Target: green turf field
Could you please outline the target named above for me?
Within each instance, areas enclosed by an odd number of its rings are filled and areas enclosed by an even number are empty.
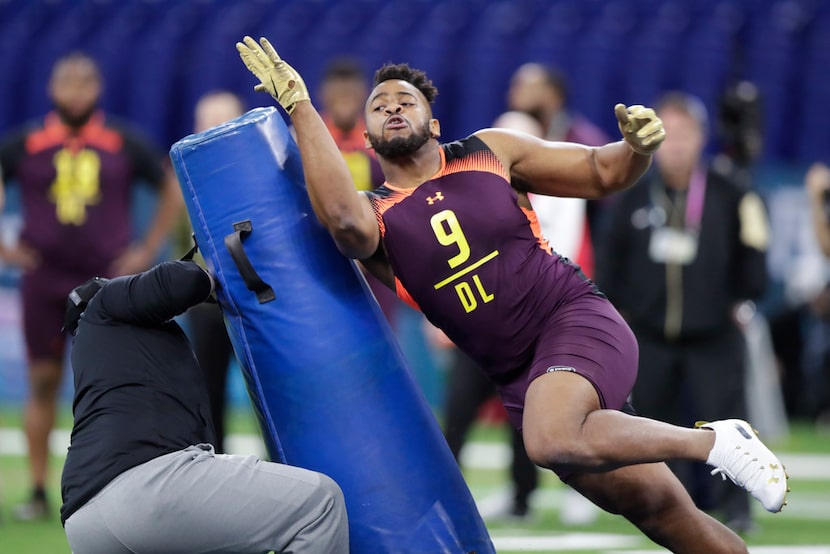
[[[789,505],[782,514],[772,515],[756,509],[758,531],[746,538],[752,552],[762,554],[796,553],[813,554],[830,554],[830,435],[818,433],[811,425],[793,424],[791,438],[782,444],[773,445],[786,461],[786,454],[807,453],[826,455],[826,477],[821,472],[806,479],[791,478],[792,493],[789,497]],[[500,554],[512,554],[520,552],[590,554],[660,552],[623,519],[604,513],[591,525],[576,527],[562,526],[559,517],[559,506],[564,489],[551,474],[543,475],[543,485],[534,498],[535,516],[532,521],[520,524],[502,523],[487,523]],[[61,554],[69,552],[57,515],[52,522],[20,523],[11,520],[11,506],[26,498],[28,482],[25,460],[22,456],[2,455],[0,461],[0,554]],[[477,502],[503,489],[507,473],[502,469],[477,469],[466,471],[465,475]],[[230,433],[257,433],[255,422],[249,413],[237,413],[230,419]],[[504,435],[500,428],[478,427],[472,439],[477,442],[492,443],[500,441]],[[20,425],[17,410],[0,409],[0,428],[14,428]],[[53,461],[53,483],[58,484],[61,458],[55,457]],[[53,488],[51,499],[56,515],[59,504],[57,488]],[[69,424],[68,414],[62,413],[60,427],[67,428]],[[797,545],[812,545],[820,548],[799,550]]]

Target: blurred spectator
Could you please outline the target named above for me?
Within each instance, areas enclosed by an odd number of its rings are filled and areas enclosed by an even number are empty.
[[[360,62],[350,58],[336,58],[329,63],[324,72],[319,97],[321,101],[320,113],[328,129],[345,160],[358,190],[371,190],[381,185],[385,180],[379,164],[372,150],[368,149],[365,136],[364,106],[368,96],[368,81]],[[397,311],[401,308],[402,304],[391,290],[382,284],[367,271],[363,271],[364,275],[388,322],[394,327]]]
[[[740,305],[736,311],[737,320],[745,338],[747,354],[746,359],[747,367],[745,384],[748,415],[755,429],[759,429],[768,440],[786,436],[789,426],[770,327],[764,309],[758,310],[754,301],[746,301]],[[715,127],[720,147],[711,164],[713,170],[724,175],[741,187],[747,189],[756,188],[756,164],[760,158],[764,144],[761,117],[762,99],[758,88],[752,81],[738,81],[727,86],[719,101],[717,121]],[[773,245],[771,240],[766,255],[768,269],[771,264]],[[772,282],[775,278],[770,271],[768,278]],[[770,237],[775,234],[770,223]]]
[[[565,77],[556,70],[538,63],[525,63],[513,73],[507,95],[507,105],[509,110],[524,112],[532,116],[542,124],[544,138],[556,141],[574,142],[591,146],[600,146],[609,142],[609,137],[598,127],[581,115],[568,109],[569,89]],[[613,200],[600,200],[568,199],[569,207],[566,218],[539,215],[544,237],[554,237],[560,235],[559,231],[566,229],[564,236],[573,237],[574,244],[583,244],[588,251],[570,250],[559,240],[560,251],[572,251],[573,259],[585,270],[591,271],[593,264],[593,250],[591,236],[601,232],[608,206]],[[563,206],[562,199],[537,198],[534,207],[538,214],[543,214],[549,210],[553,213]],[[581,224],[584,236],[571,231]],[[581,210],[575,207],[581,205]]]
[[[644,416],[682,425],[692,425],[701,413],[713,419],[746,417],[745,382],[745,341],[733,314],[737,303],[763,294],[766,284],[765,253],[769,237],[765,209],[759,196],[709,167],[703,158],[708,128],[706,109],[699,100],[685,93],[667,93],[655,107],[666,129],[666,139],[655,157],[655,169],[638,185],[626,191],[614,207],[598,261],[598,279],[600,286],[630,323],[640,343],[639,375],[632,394],[635,409]],[[747,531],[753,526],[746,492],[712,479],[696,480],[700,467],[689,463],[669,463],[701,508],[722,510],[727,524],[737,531]]]
[[[349,58],[338,58],[330,62],[323,75],[320,93],[322,116],[329,130],[345,159],[354,179],[356,187],[360,190],[371,190],[383,183],[384,179],[379,164],[371,151],[367,149],[364,136],[365,126],[363,115],[364,107],[368,94],[368,81],[359,62]]]
[[[508,109],[525,112],[537,119],[542,125],[545,139],[573,142],[594,146],[606,144],[609,140],[606,134],[585,118],[568,110],[568,87],[564,76],[550,67],[537,63],[526,63],[518,68],[512,75],[507,97]]]
[[[207,387],[215,433],[215,449],[217,453],[226,453],[225,428],[228,370],[233,354],[233,349],[225,327],[224,318],[217,304],[209,303],[200,303],[189,309],[187,315],[193,347],[204,375]],[[202,96],[197,103],[194,112],[194,132],[199,133],[240,116],[246,111],[241,99],[231,92],[223,91],[213,91]],[[185,217],[188,229],[187,235],[189,240],[190,229],[189,220]]]
[[[803,357],[802,364],[804,387],[802,400],[806,405],[806,409],[809,415],[824,423],[830,423],[830,356],[830,284],[825,284],[823,288],[808,301],[807,306],[809,314],[808,325],[801,325],[808,330],[802,340]],[[809,169],[805,177],[805,184],[810,204],[811,218],[816,239],[824,256],[830,259],[830,169],[822,163],[815,163]]]
[[[820,209],[820,198],[810,199],[814,195],[805,184],[804,168],[799,171],[788,171],[775,176],[777,185],[768,192],[768,202],[771,225],[771,243],[767,258],[771,285],[762,307],[768,318],[786,414],[793,419],[816,419],[820,411],[822,388],[817,381],[830,370],[828,351],[830,347],[830,321],[826,321],[819,315],[820,299],[830,279],[830,260],[822,252],[816,226],[824,217],[823,213],[810,214],[814,210]],[[821,174],[820,165],[815,165],[819,172],[808,171],[810,181]]]
[[[162,154],[126,124],[116,121],[97,107],[104,84],[96,63],[83,53],[73,53],[55,62],[47,89],[55,110],[6,137],[0,146],[0,167],[5,180],[19,182],[24,227],[17,244],[9,248],[0,244],[0,260],[23,270],[21,285],[24,335],[28,359],[29,395],[25,406],[24,421],[33,490],[31,501],[16,508],[15,517],[25,520],[45,518],[49,513],[46,492],[50,433],[53,428],[64,359],[65,337],[61,329],[67,293],[78,283],[94,276],[113,276],[145,270],[155,260],[182,205],[170,170],[165,171]],[[147,233],[139,242],[131,243],[133,232],[130,222],[132,187],[141,180],[159,189],[157,211]]]
[[[805,178],[805,184],[810,202],[811,214],[817,240],[822,251],[826,257],[830,257],[830,169],[822,163],[815,163],[809,169]]]

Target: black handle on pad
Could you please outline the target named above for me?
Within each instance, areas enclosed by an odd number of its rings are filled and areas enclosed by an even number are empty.
[[[250,219],[232,224],[235,232],[225,236],[224,243],[232,258],[247,288],[255,293],[260,304],[269,302],[275,299],[275,294],[271,286],[264,282],[256,272],[244,250],[242,242],[253,230]]]

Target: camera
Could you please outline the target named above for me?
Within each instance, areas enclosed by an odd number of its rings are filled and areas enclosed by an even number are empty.
[[[761,131],[762,127],[761,115],[762,111],[760,94],[756,85],[748,81],[740,81],[728,87],[720,99],[718,124],[722,142],[723,153],[739,166],[748,166],[755,162],[760,156],[763,144]]]

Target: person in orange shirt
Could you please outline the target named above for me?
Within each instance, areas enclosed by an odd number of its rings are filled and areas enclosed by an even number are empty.
[[[384,183],[384,178],[379,164],[373,153],[365,147],[363,135],[365,128],[363,109],[368,93],[368,84],[362,68],[358,62],[349,58],[337,58],[330,62],[323,75],[320,92],[322,117],[339,150],[343,154],[358,190],[371,190]]]
[[[368,93],[368,82],[360,63],[350,58],[344,57],[331,60],[324,72],[320,88],[321,112],[324,122],[346,162],[356,188],[365,191],[372,190],[383,184],[385,180],[379,163],[373,152],[365,147],[364,132],[366,128],[363,112]],[[372,275],[364,271],[365,277],[388,322],[394,326],[396,315],[401,303],[395,295]]]

